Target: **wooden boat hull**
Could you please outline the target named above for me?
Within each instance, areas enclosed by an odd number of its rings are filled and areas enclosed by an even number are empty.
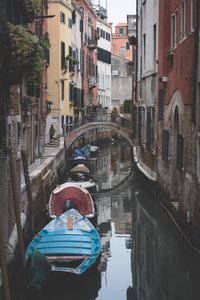
[[[58,272],[65,272],[73,274],[80,275],[84,273],[94,265],[100,255],[101,249],[100,237],[97,231],[87,218],[83,216],[75,209],[71,209],[49,223],[39,233],[32,241],[28,247],[26,253],[26,259],[30,258],[33,251],[36,250],[46,256],[48,262],[51,266],[51,271]]]

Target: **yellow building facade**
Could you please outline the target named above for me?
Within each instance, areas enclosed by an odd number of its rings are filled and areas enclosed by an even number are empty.
[[[72,79],[70,69],[70,61],[72,26],[72,14],[71,1],[67,0],[63,0],[57,1],[49,0],[49,7],[48,14],[54,17],[48,19],[48,25],[49,37],[51,45],[50,52],[50,65],[48,69],[48,89],[49,99],[52,103],[51,108],[51,116],[52,118],[50,122],[53,123],[56,128],[57,133],[60,134],[67,132],[67,126],[72,126],[74,117],[73,116],[73,105],[70,99],[70,95],[69,86]]]

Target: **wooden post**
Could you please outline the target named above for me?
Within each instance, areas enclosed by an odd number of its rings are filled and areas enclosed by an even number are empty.
[[[28,200],[28,211],[29,229],[29,233],[31,238],[33,237],[34,233],[34,229],[33,212],[33,201],[31,185],[29,173],[28,166],[27,158],[26,155],[25,150],[21,150],[22,164],[23,162],[24,177],[26,185]]]
[[[13,200],[15,215],[17,229],[19,244],[20,253],[22,265],[23,267],[25,266],[24,253],[24,247],[23,234],[21,224],[21,219],[20,215],[21,215],[20,205],[19,201],[20,197],[19,191],[17,186],[17,182],[16,165],[16,161],[14,153],[12,147],[10,147],[9,150],[9,155],[10,171],[12,190]]]
[[[2,274],[3,288],[5,296],[5,300],[11,300],[9,284],[7,268],[6,257],[4,244],[3,233],[1,219],[0,222],[0,263]]]

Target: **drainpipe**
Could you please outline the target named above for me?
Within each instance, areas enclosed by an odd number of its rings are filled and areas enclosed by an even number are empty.
[[[198,57],[199,53],[199,34],[200,16],[199,18],[200,12],[200,2],[198,1],[196,1],[196,9],[195,19],[194,38],[194,64],[193,75],[193,79],[194,85],[193,83],[192,100],[192,121],[195,126],[196,124],[196,115],[197,89],[198,70],[198,65],[199,61]]]
[[[135,105],[137,102],[137,80],[138,64],[138,0],[136,2],[136,46],[135,61],[135,95],[134,99],[135,101]]]

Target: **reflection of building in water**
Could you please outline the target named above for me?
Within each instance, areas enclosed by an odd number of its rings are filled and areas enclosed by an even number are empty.
[[[133,278],[135,278],[135,286],[138,299],[169,300],[167,299],[181,300],[186,299],[199,300],[199,287],[200,269],[199,271],[200,259],[189,248],[176,229],[169,221],[163,210],[151,198],[149,194],[144,195],[140,192],[138,200],[136,198],[136,229],[135,248],[134,271]]]
[[[100,155],[96,164],[96,168],[94,172],[94,176],[97,183],[98,181],[99,188],[100,190],[104,189],[110,189],[114,186],[115,186],[125,179],[129,173],[131,164],[130,161],[130,148],[126,142],[122,141],[118,142],[120,143],[116,143],[112,146],[108,146],[102,149],[101,147],[100,151]]]
[[[115,233],[118,234],[131,234],[132,224],[131,200],[131,187],[125,187],[128,188],[124,190],[125,186],[124,185],[122,191],[117,193],[117,194],[112,196],[112,212],[111,214],[112,220],[115,224]]]
[[[110,189],[112,185],[111,180],[110,174],[111,166],[111,149],[112,148],[108,147],[105,149],[100,149],[100,155],[97,161],[95,173],[94,175],[96,182],[98,182],[99,189]]]
[[[96,200],[97,198],[98,216],[98,230],[100,234],[101,238],[101,245],[102,251],[100,267],[101,271],[105,271],[107,267],[107,261],[110,256],[110,241],[112,233],[111,232],[111,196],[107,196],[106,194],[97,194]]]

